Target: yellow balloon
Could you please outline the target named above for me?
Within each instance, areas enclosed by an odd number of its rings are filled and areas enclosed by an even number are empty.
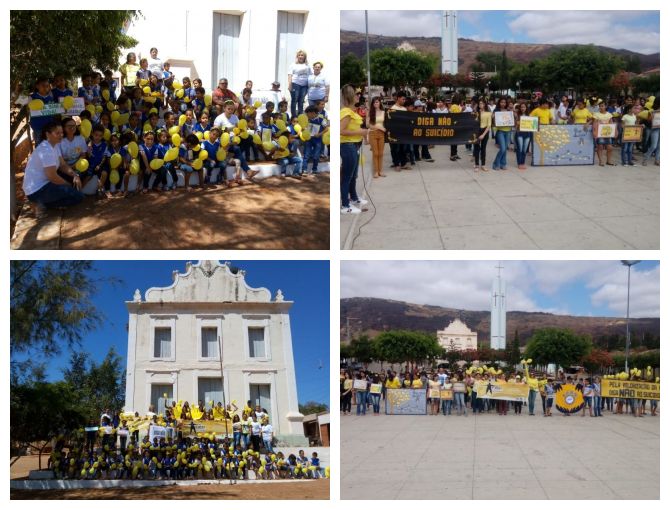
[[[195,134],[199,141],[202,141],[203,139],[203,133],[199,131],[195,133]]]
[[[128,123],[129,121],[130,114],[129,113],[125,113],[125,114],[120,115],[119,120],[119,125],[124,125]]]
[[[84,138],[88,138],[90,136],[92,128],[91,122],[87,119],[83,119],[81,122],[80,127],[80,132],[83,137],[84,135]]]
[[[169,128],[168,132],[171,136],[175,134],[178,134],[180,130],[179,126],[176,126],[176,125]]]
[[[274,144],[273,146],[272,142],[263,142],[262,145],[263,149],[264,149],[269,152],[270,151],[274,148]]]
[[[302,127],[300,124],[295,124],[294,127],[294,129],[298,135],[300,135],[302,131],[303,128]]]
[[[178,122],[179,126],[183,126],[187,119],[186,115],[185,114],[181,114],[179,117]]]
[[[238,127],[234,127],[236,128],[233,128],[233,133],[234,135],[238,135],[240,133],[240,129]]]
[[[114,169],[110,172],[110,176],[109,179],[112,184],[117,185],[120,180],[120,175],[118,171],[119,170]]]
[[[205,150],[201,150],[198,157],[200,160],[204,161],[208,159],[208,152]]]
[[[262,105],[261,101],[258,101],[258,100],[253,103],[254,108],[257,109]]]
[[[246,119],[240,119],[237,126],[241,132],[247,129],[248,127],[248,125]]]
[[[109,129],[105,128],[103,135],[104,140],[109,141],[111,137],[111,132]]]
[[[152,127],[150,123],[148,122],[146,122],[143,126],[143,133],[145,133],[151,131],[152,131]]]
[[[121,164],[122,160],[122,158],[120,154],[116,153],[110,157],[110,166],[112,169],[116,169]]]
[[[140,167],[139,160],[137,159],[132,159],[130,165],[130,173],[134,175],[137,175],[140,171]]]
[[[164,164],[164,160],[159,158],[156,158],[151,161],[149,165],[152,170],[157,170],[161,168]]]
[[[175,94],[176,97],[180,99],[183,98],[184,94],[184,90],[182,89],[178,89]]]
[[[150,115],[152,113],[158,113],[158,109],[154,107],[149,110]]]
[[[297,119],[299,124],[304,128],[306,128],[308,124],[309,120],[306,114],[302,113],[304,114],[300,114]]]
[[[526,360],[528,364],[531,364],[533,360],[529,358],[529,359]]]
[[[84,159],[79,159],[75,164],[75,169],[81,173],[85,172],[89,169],[89,164],[88,160]]]
[[[88,104],[85,109],[93,116],[95,116],[96,112],[95,106],[91,104]]]
[[[195,152],[197,152],[201,150],[201,149],[200,145],[197,145],[191,149]]]
[[[280,136],[278,140],[278,142],[281,148],[284,149],[288,146],[288,138],[285,136]]]
[[[275,124],[281,132],[285,131],[286,129],[286,125],[284,121],[280,119],[278,119],[275,123]]]
[[[326,145],[330,145],[330,130],[323,135],[322,140],[325,146]]]
[[[288,149],[282,149],[274,153],[275,157],[281,158],[288,157],[290,153]]]
[[[143,87],[149,83],[149,80],[147,79],[140,79],[139,84],[139,86]]]
[[[234,136],[232,139],[232,143],[236,145],[238,145],[240,142],[241,141],[239,136]]]
[[[309,131],[302,131],[300,135],[300,139],[305,142],[309,140],[311,137],[311,135]]]
[[[120,123],[118,122],[121,115],[118,111],[114,110],[111,114],[111,120],[114,125],[118,125]]]
[[[222,148],[223,147],[227,147],[230,143],[230,134],[226,132],[224,132],[221,137],[220,140]]]
[[[165,155],[164,160],[164,161],[169,162],[174,160],[178,158],[179,151],[178,147],[173,147],[168,150]]]
[[[206,106],[210,106],[212,102],[212,98],[211,95],[207,94],[204,97],[204,101]]]
[[[103,107],[101,105],[97,105],[95,108],[95,112],[98,114],[99,114],[103,111]]]
[[[30,110],[33,111],[38,111],[43,109],[44,107],[44,103],[42,100],[38,99],[32,99],[28,104]]]
[[[254,144],[259,145],[263,144],[262,143],[262,141],[260,137],[257,133],[254,133],[253,137],[252,137]]]
[[[248,131],[246,130],[242,131],[239,135],[241,139],[246,139],[250,136]]]
[[[132,158],[137,158],[139,148],[136,142],[132,141],[127,145],[128,154],[129,153],[130,154]]]
[[[203,135],[203,139],[208,140],[209,140],[210,132],[208,129],[207,131],[205,131]]]
[[[191,98],[190,97],[186,97],[185,99],[184,97],[184,101],[185,103],[189,103],[191,102]]]
[[[74,101],[73,97],[69,96],[66,96],[63,100],[63,106],[65,110],[67,110],[71,109],[74,105]]]
[[[142,92],[146,95],[150,95],[151,91],[150,87],[146,86],[142,89]]]
[[[171,140],[174,146],[176,147],[180,146],[182,140],[180,135],[178,134],[173,134],[171,138]]]
[[[177,90],[178,89],[183,89],[183,87],[182,83],[176,80],[174,80],[172,85],[173,89]]]
[[[197,160],[193,161],[192,166],[194,170],[198,170],[202,169],[203,165],[203,161],[200,159],[195,159]]]
[[[104,91],[103,89],[101,94],[105,101],[109,101],[110,97],[110,95],[109,90],[105,89]]]

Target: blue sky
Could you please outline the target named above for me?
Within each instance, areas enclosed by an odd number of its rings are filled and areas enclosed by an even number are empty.
[[[267,287],[273,294],[281,288],[286,300],[295,301],[290,313],[299,402],[303,403],[312,400],[329,403],[329,350],[330,286],[329,263],[325,261],[230,261],[232,265],[246,270],[246,282],[252,287]],[[90,353],[95,360],[102,360],[112,344],[116,349],[125,362],[127,350],[127,338],[126,325],[129,317],[124,302],[132,300],[135,289],[139,287],[143,297],[146,290],[154,286],[169,286],[172,282],[172,270],[184,272],[186,261],[95,261],[95,276],[100,278],[113,277],[123,279],[122,284],[115,286],[101,285],[98,294],[92,299],[107,318],[104,326],[89,335],[82,343],[82,349]],[[48,378],[56,381],[62,377],[62,369],[68,365],[69,352],[48,362]]]
[[[601,45],[616,48],[622,48],[647,54],[660,51],[660,11],[582,11],[574,10],[552,11],[483,11],[457,11],[459,37],[485,41],[539,43],[576,43]],[[369,10],[369,33],[399,36],[418,36],[435,37],[440,36],[441,11],[385,11]],[[364,11],[341,11],[341,29],[364,32]]]
[[[552,313],[586,316],[626,317],[627,269],[619,260],[609,261],[503,261],[503,276],[507,284],[507,311],[540,311]],[[490,310],[490,298],[492,282],[497,273],[494,261],[341,261],[341,297],[376,297],[469,310]],[[643,261],[631,269],[631,317],[660,317],[660,265],[658,261]]]

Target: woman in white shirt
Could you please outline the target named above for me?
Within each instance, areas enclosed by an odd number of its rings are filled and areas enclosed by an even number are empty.
[[[81,181],[78,175],[64,160],[59,151],[59,144],[63,137],[63,129],[59,121],[51,121],[43,129],[43,140],[32,154],[26,166],[23,184],[23,191],[30,202],[36,205],[38,214],[43,214],[45,208],[64,207],[77,204],[83,200],[83,195],[80,190],[81,186]],[[72,179],[71,185],[66,179]]]
[[[307,53],[303,50],[298,50],[296,54],[296,59],[289,69],[288,80],[288,86],[291,96],[291,114],[292,118],[303,113],[303,108],[305,99],[308,89],[308,83],[309,77],[312,71],[307,61]]]
[[[320,61],[313,64],[313,74],[309,75],[308,80],[308,90],[307,95],[309,106],[315,106],[320,101],[328,102],[330,84],[327,78],[322,73],[323,65]]]
[[[154,47],[150,49],[150,56],[147,60],[148,64],[148,68],[152,75],[156,76],[156,77],[161,84],[163,80],[163,61],[157,57],[158,52],[157,48]]]
[[[273,434],[273,430],[272,426],[269,422],[268,418],[265,418],[261,427],[261,432],[262,436],[263,444],[265,448],[266,452],[271,454],[274,453],[272,446]]]

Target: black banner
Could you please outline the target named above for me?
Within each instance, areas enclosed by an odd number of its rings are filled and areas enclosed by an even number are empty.
[[[433,113],[387,110],[384,124],[387,131],[387,141],[391,143],[420,144],[435,145],[440,144],[453,145],[473,143],[479,132],[479,120],[472,113]]]

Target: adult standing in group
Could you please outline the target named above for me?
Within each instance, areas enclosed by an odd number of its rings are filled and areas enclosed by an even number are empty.
[[[232,90],[228,88],[228,78],[221,78],[218,83],[217,88],[212,91],[212,102],[216,105],[224,106],[226,101],[232,101],[235,105],[235,110],[237,110],[239,106],[239,99]]]
[[[520,130],[520,120],[522,116],[528,116],[528,107],[526,102],[520,102],[515,110],[515,147],[518,170],[524,170],[527,168],[525,164],[527,152],[532,138],[532,132]]]
[[[648,161],[653,155],[655,159],[655,165],[660,166],[660,98],[656,97],[653,103],[651,112],[649,114],[649,123],[651,127],[648,147],[643,159],[643,166],[646,166]]]
[[[499,148],[492,166],[493,170],[507,170],[507,150],[510,144],[511,136],[511,126],[498,126],[495,122],[495,115],[494,117],[494,125],[496,125],[495,141]],[[506,98],[502,97],[498,101],[496,107],[495,112],[508,112],[508,103]]]
[[[327,103],[329,98],[330,86],[328,78],[322,73],[323,65],[321,62],[315,62],[312,67],[312,73],[308,77],[308,88],[307,95],[309,106],[315,106],[320,101]]]
[[[486,148],[492,125],[492,115],[485,100],[483,98],[478,101],[476,111],[476,115],[479,119],[480,125],[478,136],[473,148],[474,166],[475,171],[489,171],[485,166],[486,154]]]
[[[131,96],[136,84],[137,73],[140,69],[140,66],[137,62],[137,55],[133,52],[127,54],[126,61],[127,62],[120,66],[119,70],[121,74],[121,83],[124,91],[127,95]]]
[[[289,67],[288,82],[288,86],[291,97],[291,116],[294,117],[303,113],[304,102],[307,94],[309,77],[311,73],[311,69],[307,60],[307,53],[303,50],[297,50],[295,62]]]
[[[525,377],[525,382],[528,384],[529,388],[528,405],[529,415],[534,415],[535,401],[539,388],[539,380],[536,378],[534,372],[532,375],[529,371],[527,363],[524,363]]]
[[[373,177],[387,177],[383,172],[383,157],[385,141],[385,136],[386,130],[384,126],[385,114],[382,102],[380,97],[374,97],[367,118],[367,125],[369,129],[368,138],[373,156]]]
[[[599,124],[610,124],[612,120],[612,114],[607,111],[607,104],[602,100],[598,106],[598,112],[591,114],[595,120],[593,128],[596,145],[596,151],[599,163],[599,166],[617,166],[612,160],[612,151],[613,137],[596,137]],[[603,163],[603,149],[606,149],[606,159]]]
[[[410,169],[411,167],[407,166],[407,144],[389,143],[390,147],[393,167],[396,171],[400,171],[404,169]],[[395,95],[395,104],[391,106],[390,110],[399,111],[407,111],[407,108],[405,107],[406,95],[405,91],[398,91]]]
[[[152,75],[156,77],[161,84],[163,80],[163,64],[162,60],[158,56],[158,51],[156,47],[152,47],[150,50],[150,56],[147,60],[148,65],[148,69]]]
[[[59,145],[63,137],[63,129],[60,122],[54,120],[47,124],[43,130],[44,140],[39,144],[31,155],[26,167],[23,183],[23,190],[28,200],[38,207],[38,212],[42,212],[44,208],[64,207],[79,204],[83,199],[83,195],[80,190],[81,186],[81,181],[78,175],[65,161],[60,154]],[[72,178],[71,184],[60,175]]]
[[[349,372],[345,372],[344,377],[341,381],[341,386],[340,390],[341,394],[341,410],[344,415],[350,415],[351,413],[352,394],[353,388],[353,381],[350,376]]]
[[[451,105],[449,107],[449,113],[462,113],[462,109],[460,105],[461,99],[458,94],[454,94]],[[458,156],[458,145],[450,145],[450,160],[453,161],[460,159],[460,156]]]
[[[341,92],[340,129],[340,154],[342,163],[341,172],[341,212],[345,214],[356,214],[361,212],[359,206],[364,205],[367,201],[358,197],[356,189],[356,179],[358,171],[359,157],[359,151],[364,139],[368,135],[368,130],[362,127],[363,119],[353,109],[355,105],[355,89],[350,85],[345,85]]]

